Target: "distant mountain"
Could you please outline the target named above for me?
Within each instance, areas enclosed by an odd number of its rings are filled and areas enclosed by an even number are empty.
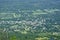
[[[3,12],[11,11],[15,12],[19,9],[22,10],[26,9],[24,10],[31,10],[44,9],[54,9],[55,8],[60,9],[59,5],[60,6],[59,4],[60,2],[59,0],[0,0],[0,12],[1,12],[5,11]]]

